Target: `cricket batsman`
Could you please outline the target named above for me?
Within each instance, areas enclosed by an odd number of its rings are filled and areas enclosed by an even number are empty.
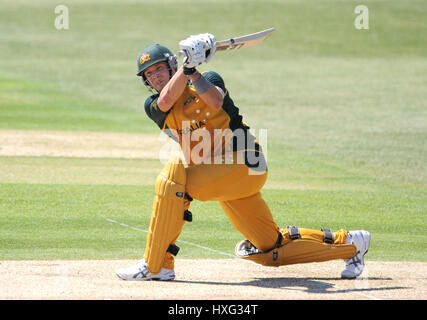
[[[364,255],[369,251],[370,233],[364,230],[350,231],[343,229],[333,232],[329,229],[316,230],[291,226],[279,228],[260,192],[266,181],[268,173],[267,166],[262,147],[250,132],[223,79],[218,73],[211,71],[202,74],[196,70],[200,64],[210,62],[216,53],[215,37],[210,33],[189,36],[178,44],[185,55],[182,66],[178,67],[177,56],[164,46],[157,44],[150,45],[140,52],[137,59],[138,75],[153,94],[145,100],[145,111],[158,127],[179,144],[184,157],[171,158],[155,181],[155,195],[144,257],[133,266],[117,270],[116,275],[123,280],[171,280],[175,278],[174,257],[179,251],[176,242],[185,223],[191,221],[190,203],[194,200],[203,201],[218,201],[231,223],[246,239],[236,245],[235,253],[238,257],[267,266],[276,266],[344,259],[347,264],[341,274],[342,278],[351,279],[360,275],[364,267]]]

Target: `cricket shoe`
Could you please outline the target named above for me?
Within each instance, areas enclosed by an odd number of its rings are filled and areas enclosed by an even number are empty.
[[[116,270],[116,275],[120,278],[124,280],[140,281],[143,280],[158,280],[165,281],[172,280],[176,277],[173,269],[162,268],[160,272],[156,274],[152,274],[148,269],[145,259],[141,259],[143,260],[139,260],[137,264],[133,266]]]
[[[349,231],[346,239],[346,244],[353,244],[357,247],[357,252],[355,256],[349,259],[345,260],[346,264],[345,268],[341,274],[341,278],[346,279],[353,279],[357,277],[361,274],[363,270],[365,265],[364,260],[364,256],[368,251],[370,243],[370,234],[368,231],[360,230],[354,231]]]

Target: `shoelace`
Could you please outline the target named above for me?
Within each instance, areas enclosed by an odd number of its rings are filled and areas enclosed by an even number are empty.
[[[140,262],[142,263],[138,264],[138,270],[139,272],[134,274],[133,278],[137,278],[140,274],[142,277],[143,278],[147,277],[149,273],[148,269],[146,267],[146,262]]]
[[[357,265],[362,263],[361,259],[359,257],[360,251],[357,251],[356,255],[352,258],[348,260],[347,261],[346,265],[348,266],[353,265]]]

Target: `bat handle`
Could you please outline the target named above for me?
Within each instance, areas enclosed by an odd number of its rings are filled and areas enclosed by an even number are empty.
[[[185,50],[181,50],[178,52],[178,56],[181,57],[186,57],[187,55]]]

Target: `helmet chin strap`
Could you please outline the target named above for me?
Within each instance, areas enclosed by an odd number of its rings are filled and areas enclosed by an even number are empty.
[[[178,68],[177,56],[175,55],[165,54],[165,56],[167,59],[168,64],[171,70],[173,70],[172,69],[176,71]]]
[[[157,90],[155,90],[149,82],[148,79],[145,79],[144,76],[141,76],[141,80],[144,86],[148,88],[148,89],[151,93],[155,94]]]

